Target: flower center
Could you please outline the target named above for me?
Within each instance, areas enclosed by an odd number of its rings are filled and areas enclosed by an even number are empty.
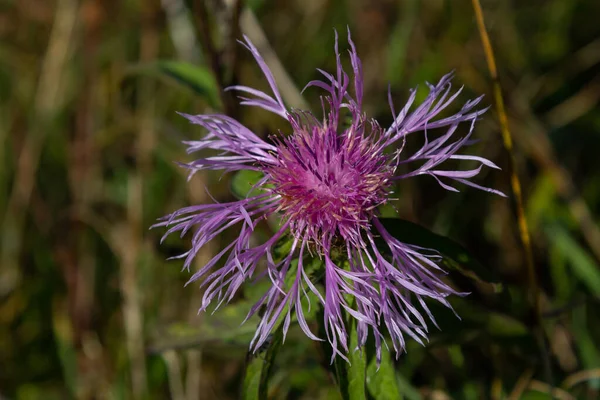
[[[361,229],[367,227],[375,209],[386,202],[389,188],[389,179],[393,173],[393,168],[390,164],[390,159],[370,137],[376,138],[380,132],[371,132],[367,137],[363,130],[357,131],[354,126],[339,136],[333,129],[316,126],[297,131],[279,143],[278,165],[269,167],[268,173],[274,186],[274,192],[281,196],[280,208],[292,223],[292,229],[299,236],[306,236],[318,243],[330,242],[335,234],[340,234],[345,241],[350,241],[355,245],[360,242]]]

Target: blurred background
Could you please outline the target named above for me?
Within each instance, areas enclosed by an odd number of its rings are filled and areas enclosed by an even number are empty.
[[[185,172],[173,162],[189,160],[180,141],[199,137],[203,133],[174,112],[197,114],[219,111],[237,118],[263,137],[282,127],[279,119],[263,111],[241,107],[224,87],[238,82],[265,90],[267,85],[249,54],[235,41],[245,33],[253,40],[273,70],[288,105],[320,110],[318,89],[299,94],[304,84],[318,76],[314,68],[334,69],[333,28],[343,33],[349,25],[365,70],[365,111],[386,126],[391,122],[386,90],[390,83],[397,110],[407,98],[408,89],[456,70],[455,85],[465,85],[461,101],[486,93],[485,105],[493,105],[492,86],[470,0],[297,0],[278,2],[255,0],[0,0],[0,399],[237,399],[247,357],[247,347],[257,322],[251,321],[239,327],[249,300],[262,289],[260,284],[248,286],[234,303],[214,314],[197,314],[202,292],[194,285],[183,288],[189,274],[181,271],[181,261],[165,261],[186,249],[190,242],[174,237],[159,245],[161,230],[148,230],[157,218],[182,206],[210,201],[204,186],[220,201],[231,200],[229,174],[199,173],[187,184]],[[474,189],[449,194],[427,177],[402,182],[396,205],[400,216],[460,242],[502,286],[491,291],[482,281],[456,306],[462,321],[450,314],[441,332],[434,329],[426,348],[409,341],[408,352],[397,361],[397,378],[406,399],[547,399],[551,387],[557,399],[599,399],[600,393],[600,230],[598,223],[600,204],[600,23],[600,2],[592,0],[533,0],[528,2],[484,0],[482,5],[498,65],[531,234],[536,272],[535,285],[528,278],[512,202]],[[269,390],[270,398],[333,399],[340,397],[314,343],[293,328],[277,359]],[[499,164],[504,169],[480,175],[475,182],[510,193],[508,159],[502,143],[498,118],[492,107],[475,129],[479,142],[472,151]],[[204,248],[196,263],[200,266],[229,239],[225,234],[221,241]],[[539,298],[542,326],[532,316],[531,293]]]

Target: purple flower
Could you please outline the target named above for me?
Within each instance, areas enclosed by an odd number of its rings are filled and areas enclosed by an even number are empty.
[[[181,115],[209,131],[201,140],[186,142],[189,153],[209,149],[220,151],[220,155],[201,158],[184,165],[192,174],[203,169],[260,171],[263,175],[247,198],[240,201],[190,206],[166,216],[156,225],[168,227],[166,234],[193,232],[191,249],[177,258],[185,258],[184,268],[188,269],[200,248],[229,228],[239,229],[239,236],[190,278],[189,283],[199,280],[205,289],[200,310],[205,310],[214,301],[220,305],[231,300],[243,283],[255,275],[259,262],[264,261],[272,285],[250,312],[247,319],[261,309],[265,311],[250,346],[254,350],[259,349],[279,321],[283,321],[284,337],[294,312],[301,328],[310,339],[320,340],[308,326],[302,301],[311,293],[323,306],[326,337],[336,355],[346,358],[349,341],[344,312],[355,318],[359,346],[364,346],[370,329],[380,357],[384,328],[388,331],[397,355],[405,349],[405,334],[422,344],[427,338],[427,319],[436,322],[424,299],[430,298],[450,307],[446,297],[457,292],[440,279],[443,272],[435,262],[441,256],[435,251],[400,242],[389,233],[378,219],[378,207],[388,202],[395,181],[419,175],[430,175],[446,190],[459,191],[451,183],[460,183],[501,195],[498,191],[469,182],[485,166],[498,168],[493,162],[481,157],[458,154],[458,150],[474,142],[470,138],[476,120],[486,110],[475,110],[482,97],[466,102],[457,114],[443,118],[438,117],[458,96],[461,90],[451,94],[451,74],[446,75],[435,85],[428,84],[429,94],[423,102],[411,111],[417,92],[412,90],[405,106],[396,116],[389,92],[388,98],[394,118],[392,125],[385,129],[362,112],[363,87],[361,62],[348,32],[349,53],[353,74],[353,83],[342,67],[336,38],[337,69],[333,75],[319,69],[324,78],[307,84],[325,90],[322,121],[307,111],[290,110],[285,107],[271,71],[248,38],[244,44],[254,57],[269,83],[273,95],[244,86],[228,88],[246,94],[240,104],[259,107],[283,117],[291,126],[293,133],[288,136],[278,135],[269,144],[237,121],[225,115]],[[252,248],[249,238],[260,220],[275,213],[282,220],[279,229],[264,243]],[[307,270],[308,255],[320,258],[324,267],[324,290],[319,289]],[[424,143],[418,151],[406,157],[402,153],[407,136],[418,132]],[[444,170],[440,165],[450,159],[472,161],[476,167],[468,170]],[[287,236],[292,244],[284,257],[274,257],[275,244]],[[456,130],[462,122],[470,129],[463,137],[455,138]],[[432,140],[428,139],[428,130],[439,129],[442,133]],[[395,174],[400,165],[409,172]]]

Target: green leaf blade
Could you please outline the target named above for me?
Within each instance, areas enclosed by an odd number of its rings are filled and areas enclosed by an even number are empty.
[[[129,72],[133,74],[142,74],[160,77],[167,77],[175,81],[186,88],[190,89],[198,95],[204,98],[210,106],[217,109],[221,109],[221,102],[219,94],[220,89],[210,69],[202,65],[196,65],[184,62],[176,61],[158,61],[153,63],[136,65]]]
[[[233,175],[231,182],[231,190],[234,196],[240,200],[266,193],[264,189],[259,187],[254,186],[265,176],[262,172],[251,170],[242,170]]]
[[[348,386],[348,398],[351,400],[357,400],[366,399],[366,374],[367,366],[365,350],[364,348],[357,349],[358,343],[358,335],[356,329],[356,321],[353,319],[352,327],[350,331],[350,351],[348,355],[350,363],[346,363]]]
[[[580,246],[574,238],[569,234],[567,230],[558,225],[553,225],[547,229],[549,238],[553,245],[563,254],[573,273],[589,290],[594,295],[600,295],[600,270],[597,264],[586,250]]]
[[[403,397],[400,391],[393,362],[390,355],[389,350],[384,347],[382,350],[382,357],[379,369],[377,367],[377,362],[374,357],[369,364],[367,371],[367,387],[370,395],[376,400],[401,400]]]
[[[276,331],[274,332],[267,349],[263,352],[258,352],[255,354],[248,354],[247,361],[247,365],[242,388],[242,399],[247,400],[266,400],[268,397],[268,388],[269,378],[272,372],[276,356],[283,342],[283,324],[280,324]]]

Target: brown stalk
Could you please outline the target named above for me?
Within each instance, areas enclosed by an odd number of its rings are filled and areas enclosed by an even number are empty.
[[[164,360],[166,365],[169,385],[170,395],[171,400],[185,400],[185,396],[184,391],[182,380],[182,370],[180,360],[176,351],[174,350],[169,350],[161,354]]]
[[[479,0],[472,0],[476,21],[492,83],[495,107],[498,115],[504,147],[509,157],[509,163],[508,167],[513,198],[519,230],[521,243],[523,247],[525,258],[525,263],[535,323],[534,334],[539,344],[548,381],[552,381],[552,376],[544,331],[540,294],[534,262],[529,229],[526,217],[521,185],[518,173],[515,152],[506,112],[493,49],[485,25],[483,12]]]
[[[76,115],[74,134],[70,149],[69,168],[70,188],[73,200],[73,209],[76,215],[84,215],[90,208],[99,177],[93,175],[97,161],[93,135],[97,94],[97,78],[98,73],[95,60],[104,15],[103,6],[99,0],[88,0],[83,3],[81,8],[83,40],[82,52],[83,60],[83,85],[80,93]],[[96,352],[85,351],[86,346],[95,341],[92,331],[92,323],[94,303],[95,273],[96,264],[94,244],[84,223],[76,218],[70,218],[71,226],[67,240],[59,239],[63,251],[73,253],[67,260],[74,260],[64,264],[65,280],[67,284],[67,292],[71,323],[73,327],[75,348],[77,352],[78,369],[81,374],[81,381],[86,382],[77,398],[91,398],[101,392],[102,368],[98,368],[101,364],[100,355]]]
[[[139,399],[147,397],[147,387],[146,358],[144,346],[144,317],[141,292],[139,286],[139,270],[142,252],[149,247],[143,233],[146,229],[143,222],[144,200],[144,182],[152,168],[152,156],[155,145],[154,117],[156,105],[155,97],[156,93],[155,84],[150,80],[141,78],[138,82],[138,100],[137,119],[139,123],[137,139],[135,143],[135,158],[137,168],[129,172],[128,187],[126,240],[121,242],[122,247],[121,251],[122,259],[120,284],[123,297],[123,321],[125,330],[127,351],[129,356],[133,398]],[[140,63],[152,62],[157,56],[159,49],[158,17],[160,4],[153,1],[146,1],[142,10],[142,25],[140,45]]]

